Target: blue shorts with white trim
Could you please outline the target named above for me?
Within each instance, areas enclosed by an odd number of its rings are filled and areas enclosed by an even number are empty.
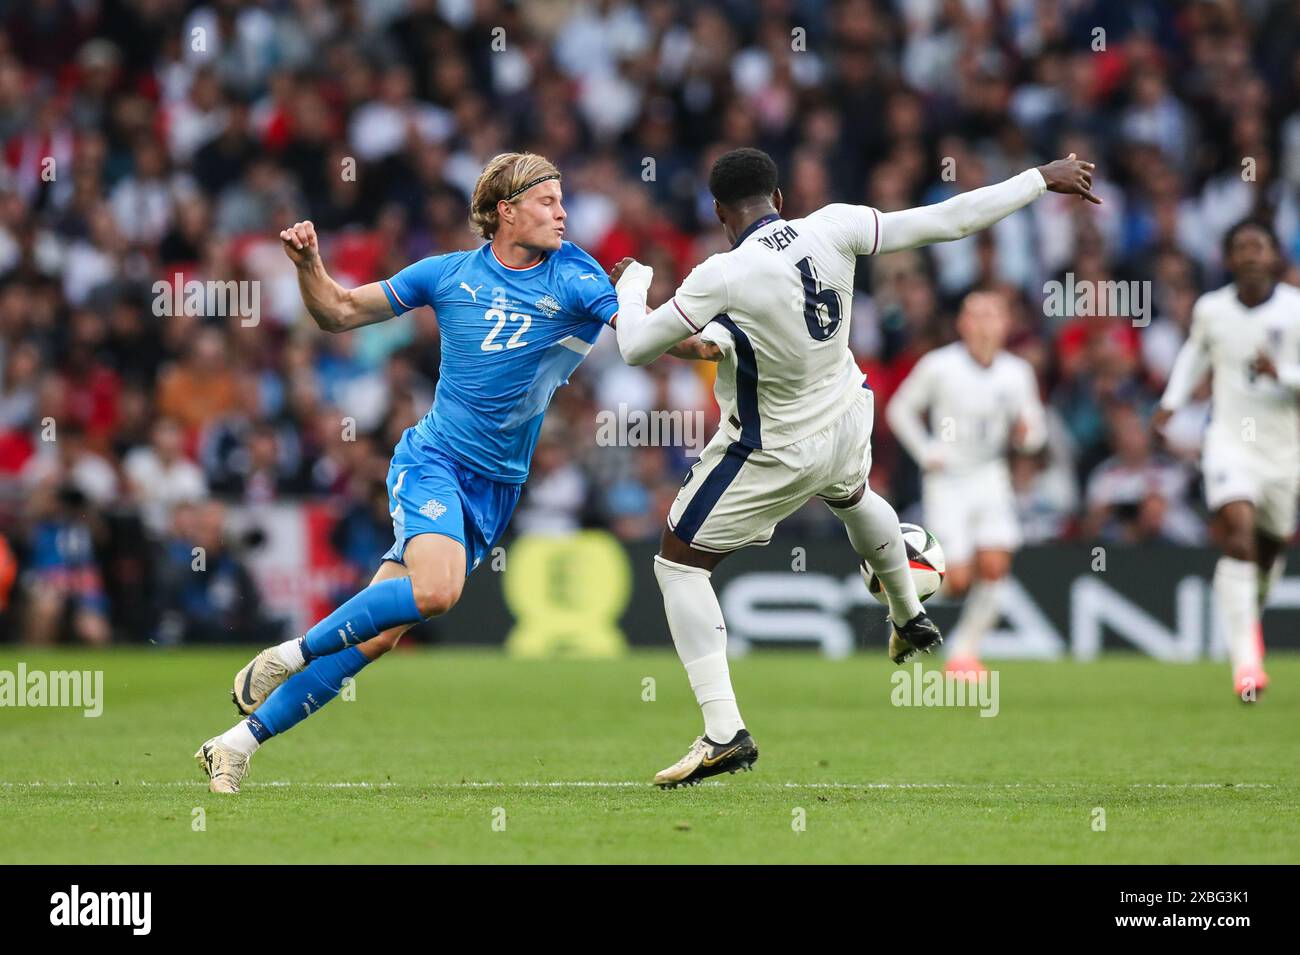
[[[395,449],[387,478],[390,512],[393,521],[395,542],[382,559],[403,563],[406,546],[410,539],[421,534],[432,533],[449,537],[460,542],[466,550],[466,575],[472,572],[491,550],[506,528],[520,496],[522,485],[498,482],[472,471],[438,447],[414,427],[407,429]]]

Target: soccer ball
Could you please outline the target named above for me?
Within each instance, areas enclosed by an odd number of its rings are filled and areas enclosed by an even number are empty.
[[[929,531],[915,524],[901,522],[900,526],[913,579],[919,600],[925,601],[936,593],[941,587],[946,568],[945,558],[939,542]],[[887,597],[880,581],[864,560],[860,569],[869,592],[881,603],[887,605]]]

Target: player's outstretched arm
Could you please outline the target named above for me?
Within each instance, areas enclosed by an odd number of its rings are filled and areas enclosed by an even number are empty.
[[[312,221],[303,221],[281,231],[280,236],[285,253],[295,265],[303,301],[319,328],[332,334],[384,321],[395,316],[393,310],[379,283],[372,283],[353,289],[345,289],[329,276],[320,258],[317,238]]]
[[[1033,201],[1047,191],[1076,195],[1097,204],[1103,201],[1091,192],[1094,164],[1083,161],[1072,155],[1026,171],[1001,183],[969,191],[932,205],[880,214],[880,252],[891,252],[960,239],[990,226]]]
[[[698,340],[670,302],[652,311],[647,311],[646,299],[653,276],[653,269],[626,257],[611,270],[611,280],[615,283],[619,306],[615,327],[620,353],[629,365],[643,365],[666,353],[685,358],[718,361],[722,351],[716,345]]]

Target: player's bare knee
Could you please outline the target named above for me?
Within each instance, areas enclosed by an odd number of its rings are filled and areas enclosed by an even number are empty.
[[[422,618],[426,619],[444,614],[458,602],[461,588],[448,581],[436,581],[418,582],[413,579],[412,584],[414,600]]]
[[[711,572],[727,554],[716,554],[697,550],[677,537],[669,528],[665,527],[662,535],[658,557],[673,564]],[[655,574],[658,578],[658,569]],[[655,567],[659,566],[658,560]]]

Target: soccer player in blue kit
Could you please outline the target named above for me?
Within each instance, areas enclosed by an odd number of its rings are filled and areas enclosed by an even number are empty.
[[[203,744],[195,755],[214,792],[237,792],[254,750],[269,738],[283,733],[337,696],[345,680],[392,648],[410,625],[448,611],[459,599],[465,580],[502,535],[517,502],[550,399],[590,350],[603,326],[614,323],[618,300],[607,275],[587,253],[564,239],[565,217],[558,169],[541,155],[508,152],[492,159],[479,177],[471,202],[471,226],[488,241],[477,250],[427,257],[382,282],[346,290],[328,276],[321,261],[312,222],[300,222],[280,233],[287,256],[296,264],[303,301],[321,329],[335,334],[386,320],[427,304],[435,308],[442,342],[440,377],[433,407],[417,425],[407,430],[396,448],[387,480],[395,540],[369,585],[301,636],[261,652],[235,676],[232,697],[246,719]],[[689,341],[673,355],[697,358]]]

